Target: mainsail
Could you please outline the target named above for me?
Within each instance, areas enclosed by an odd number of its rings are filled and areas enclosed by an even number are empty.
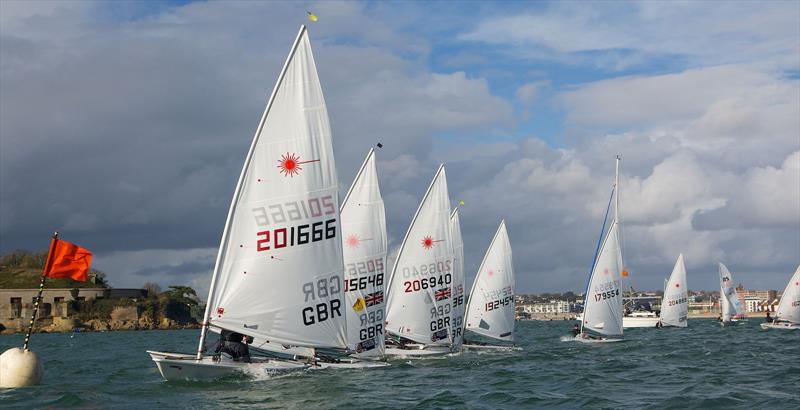
[[[384,331],[385,309],[384,286],[386,279],[387,238],[384,205],[380,192],[374,152],[371,148],[342,204],[341,215],[342,235],[344,243],[343,252],[345,268],[344,286],[347,327],[347,343],[349,349],[358,352],[361,357],[384,355]]]
[[[465,295],[464,248],[460,226],[459,209],[457,206],[453,211],[450,217],[450,228],[455,259],[453,267],[453,281],[451,285],[451,298],[452,302],[451,313],[451,330],[450,334],[452,350],[456,351],[460,349],[463,342],[463,334],[465,310]]]
[[[721,313],[723,322],[729,322],[732,318],[740,313],[739,305],[740,305],[739,299],[736,293],[731,274],[727,267],[719,262],[720,287],[721,285],[720,298]]]
[[[680,254],[677,260],[664,292],[661,305],[661,320],[663,325],[667,326],[686,327],[688,314],[688,287],[686,283],[686,272],[683,254]]]
[[[504,221],[501,221],[480,266],[471,290],[467,312],[467,319],[466,329],[487,337],[509,341],[514,341],[514,318],[515,312],[514,289],[515,283],[511,247]]]
[[[620,227],[619,208],[619,166],[620,156],[616,160],[615,182],[612,194],[614,198],[614,215],[611,226],[601,243],[595,258],[586,291],[584,295],[585,299],[582,328],[594,331],[609,336],[623,336],[623,316],[621,286],[621,274],[624,266],[619,234]]]
[[[337,180],[328,115],[307,32],[303,25],[292,48],[258,126],[236,187],[223,234],[212,281],[205,317],[210,325],[280,344],[308,347],[346,348],[343,268]],[[205,327],[201,337],[201,350],[206,332]]]
[[[776,316],[778,320],[791,322],[796,324],[800,324],[800,266],[799,266],[787,285],[781,297]]]
[[[386,324],[388,333],[427,345],[450,345],[449,330],[451,326],[451,305],[454,257],[449,224],[450,204],[444,167],[441,164],[417,211],[406,234],[396,259],[388,285],[389,289]]]

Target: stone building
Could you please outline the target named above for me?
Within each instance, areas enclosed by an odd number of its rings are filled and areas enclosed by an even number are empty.
[[[39,289],[0,289],[0,331],[7,329],[20,331],[27,328],[32,314]],[[73,292],[77,290],[77,300],[83,301],[103,298],[108,290],[103,288],[51,289],[45,288],[37,316],[37,323],[41,322],[42,325],[50,324],[69,317],[68,302],[74,301]]]

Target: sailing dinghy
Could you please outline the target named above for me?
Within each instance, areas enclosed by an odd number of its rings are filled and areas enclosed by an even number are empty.
[[[353,356],[362,359],[383,359],[385,349],[384,336],[385,305],[384,288],[386,277],[387,238],[384,205],[379,187],[375,154],[374,149],[370,149],[366,157],[342,203],[341,215],[344,246],[343,253],[345,269],[344,286],[347,327],[347,344],[349,350],[356,352]]]
[[[473,341],[465,341],[463,348],[471,350],[522,350],[513,346],[515,325],[515,310],[514,289],[515,285],[511,246],[504,219],[500,224],[486,252],[472,286],[468,302],[466,321],[466,330],[483,337],[511,344],[495,345]]]
[[[614,201],[614,213],[610,228],[605,232],[606,219],[601,230],[601,240],[598,246],[585,293],[585,300],[580,332],[574,339],[586,343],[609,342],[623,341],[623,315],[621,285],[621,274],[623,267],[623,258],[620,240],[618,173],[620,157],[616,156],[616,165],[615,181],[612,193]],[[605,215],[607,219],[611,202],[611,198]],[[600,334],[595,336],[592,332]]]
[[[388,297],[386,316],[387,346],[386,356],[421,357],[445,355],[451,351],[452,316],[452,292],[454,257],[450,226],[450,203],[444,165],[440,165],[414,216],[402,243],[388,282]]]
[[[744,318],[744,314],[737,294],[733,282],[731,273],[725,265],[720,262],[719,267],[720,284],[721,288],[719,301],[721,310],[720,322],[721,326],[727,326],[734,325]]]
[[[210,287],[197,354],[189,355],[159,352],[149,352],[162,375],[166,380],[213,378],[240,371],[281,372],[310,367],[304,362],[254,358],[252,363],[237,362],[223,356],[218,360],[206,354],[206,338],[209,328],[222,329],[253,337],[258,343],[291,347],[313,353],[321,350],[347,352],[346,313],[337,179],[328,115],[306,28],[302,26],[288,56],[256,130],[235,190],[223,233]]]
[[[449,223],[454,254],[453,279],[451,286],[452,293],[451,297],[452,301],[450,327],[451,351],[456,352],[462,349],[464,338],[464,320],[466,309],[465,296],[464,245],[460,227],[459,206],[456,206],[451,213]]]
[[[776,329],[795,330],[800,329],[800,265],[788,283],[782,295],[777,311],[776,316],[774,321],[770,323],[762,323],[761,326],[764,329]]]
[[[686,272],[683,254],[679,254],[677,261],[666,285],[661,304],[661,322],[662,326],[687,327],[688,307],[688,287],[686,281]]]

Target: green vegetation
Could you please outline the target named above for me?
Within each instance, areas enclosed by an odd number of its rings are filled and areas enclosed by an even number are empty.
[[[22,250],[16,250],[0,257],[0,288],[11,289],[34,289],[39,287],[41,277],[48,251],[33,252]],[[46,288],[94,288],[98,287],[107,288],[108,286],[105,273],[92,269],[89,273],[89,280],[85,282],[74,281],[68,278],[48,278],[46,282]]]
[[[73,300],[70,304],[71,316],[82,322],[98,319],[109,320],[115,308],[135,306],[139,317],[150,324],[139,324],[145,328],[162,327],[165,320],[182,324],[196,323],[202,315],[203,309],[195,290],[187,286],[169,286],[167,290],[162,292],[160,286],[154,283],[146,283],[143,288],[147,290],[148,297],[144,299],[135,299],[121,298],[109,299],[107,290],[103,298],[81,301],[77,300],[81,288],[103,288],[110,289],[105,273],[91,269],[88,282],[79,282],[66,278],[47,278],[45,289],[58,288],[69,289]],[[39,287],[43,268],[48,251],[32,252],[19,250],[0,256],[0,289],[35,289]]]

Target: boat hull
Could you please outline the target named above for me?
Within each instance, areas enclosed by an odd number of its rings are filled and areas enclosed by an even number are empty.
[[[520,351],[524,350],[520,347],[516,346],[487,345],[481,345],[463,344],[461,348],[465,350],[478,351]]]
[[[343,361],[335,363],[316,362],[312,367],[313,370],[336,369],[367,369],[388,367],[391,364],[380,361],[358,360],[353,360],[351,361]]]
[[[582,343],[592,344],[599,343],[610,343],[621,342],[625,340],[621,338],[593,338],[583,337],[582,334],[574,337],[575,341]]]
[[[238,374],[265,375],[269,376],[307,369],[309,365],[303,363],[265,359],[254,359],[252,363],[236,362],[226,359],[215,361],[210,355],[197,360],[194,355],[152,351],[148,351],[163,378],[168,381],[185,380],[211,380]]]
[[[385,355],[390,358],[424,358],[429,357],[444,356],[451,353],[448,346],[434,346],[412,345],[406,348],[391,347],[387,346],[385,350]]]
[[[660,319],[659,317],[623,317],[623,328],[655,328]]]
[[[794,330],[800,329],[800,324],[793,323],[787,322],[781,322],[777,323],[760,323],[761,328],[766,330],[771,329]]]

